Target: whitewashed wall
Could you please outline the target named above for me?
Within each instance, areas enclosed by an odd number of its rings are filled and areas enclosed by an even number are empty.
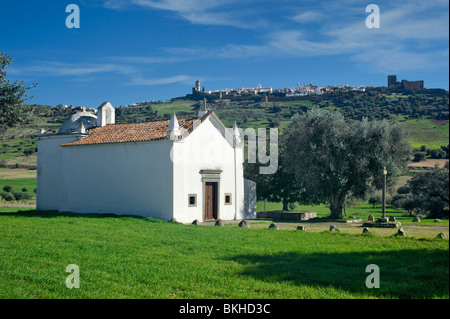
[[[37,180],[37,200],[36,204],[37,210],[47,210],[51,211],[55,210],[59,210],[60,204],[60,192],[63,187],[61,184],[63,178],[62,175],[62,151],[61,144],[73,142],[79,139],[82,135],[76,134],[72,135],[66,135],[44,136],[38,138]]]
[[[197,219],[200,221],[204,221],[204,185],[202,181],[202,177],[201,170],[222,170],[218,192],[218,218],[225,220],[242,219],[244,200],[243,167],[242,163],[243,155],[243,149],[239,147],[236,151],[237,163],[235,173],[235,160],[234,162],[235,151],[232,145],[227,141],[219,130],[213,124],[211,116],[189,136],[185,139],[179,142],[174,143],[173,157],[174,161],[174,216],[178,221],[187,223]],[[197,197],[197,203],[196,207],[189,207],[188,202],[188,196],[195,193]],[[226,192],[232,194],[232,201],[231,205],[225,205],[225,196]],[[235,185],[235,175],[237,177]]]
[[[257,184],[253,181],[246,179],[244,179],[244,205],[243,218],[248,219],[256,219],[257,217],[256,209],[257,201],[257,197],[256,190]]]
[[[232,140],[226,140],[216,120],[211,116],[189,136],[183,140],[176,142],[169,140],[146,142],[106,144],[60,147],[61,144],[68,143],[79,139],[80,135],[46,137],[39,140],[37,209],[87,213],[108,213],[137,215],[165,220],[169,220],[174,216],[178,221],[189,223],[196,219],[204,221],[204,187],[201,170],[221,170],[218,199],[218,213],[220,219],[227,220],[249,218],[249,209],[244,206],[243,146],[234,149]],[[197,194],[197,207],[188,207],[188,194]],[[225,193],[232,194],[232,205],[225,205]]]
[[[108,144],[63,147],[64,170],[62,183],[64,190],[61,195],[61,211],[88,213],[92,212],[99,213],[131,214],[167,220],[171,220],[173,207],[172,196],[173,177],[172,172],[172,164],[170,160],[170,150],[172,142],[168,140],[163,141]]]

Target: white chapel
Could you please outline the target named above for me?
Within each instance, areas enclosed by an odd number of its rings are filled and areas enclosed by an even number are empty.
[[[149,217],[165,220],[175,219],[180,222],[189,223],[196,219],[203,221],[219,219],[226,220],[249,219],[256,218],[256,186],[254,182],[244,179],[243,165],[244,157],[244,146],[236,125],[231,129],[227,129],[214,112],[202,107],[196,117],[178,118],[174,112],[171,119],[145,123],[115,124],[115,108],[106,101],[99,107],[96,115],[84,109],[68,118],[57,134],[49,135],[42,133],[38,138],[37,198],[37,210],[83,213],[108,213]]]

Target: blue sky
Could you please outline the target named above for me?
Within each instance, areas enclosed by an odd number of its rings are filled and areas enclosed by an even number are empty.
[[[32,103],[55,105],[60,103],[96,107],[108,100],[116,107],[135,102],[154,100],[165,100],[189,93],[197,78],[208,89],[255,87],[260,83],[265,87],[293,87],[298,83],[313,83],[321,86],[337,84],[385,86],[388,74],[397,74],[398,79],[425,80],[425,87],[449,89],[449,4],[447,0],[420,1],[410,0],[373,1],[369,2],[351,0],[327,1],[207,0],[73,0],[9,1],[3,0],[0,5],[0,51],[11,55],[16,59],[7,70],[9,80],[23,80],[27,83],[39,82],[39,86],[30,93],[34,96]],[[368,29],[364,23],[368,14],[364,11],[369,3],[377,4],[381,12],[381,25],[379,29]],[[66,28],[66,6],[73,3],[80,7],[80,29]]]

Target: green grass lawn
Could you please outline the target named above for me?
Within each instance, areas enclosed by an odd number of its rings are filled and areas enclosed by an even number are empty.
[[[15,178],[17,179],[11,178],[13,179],[0,179],[0,192],[4,191],[3,190],[3,187],[7,185],[12,186],[14,191],[18,191],[18,192],[22,191],[22,187],[26,187],[31,194],[34,194],[34,190],[36,187],[36,178]]]
[[[449,298],[449,252],[448,240],[431,240],[343,234],[324,232],[320,233],[231,227],[211,227],[176,224],[141,218],[94,215],[58,214],[31,211],[19,213],[0,212],[0,298]],[[369,289],[365,287],[366,267],[371,263],[380,267],[381,285],[379,289]],[[80,266],[80,289],[69,289],[65,286],[66,268],[70,263]]]

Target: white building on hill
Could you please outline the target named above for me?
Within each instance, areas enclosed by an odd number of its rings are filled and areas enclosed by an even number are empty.
[[[78,113],[71,116],[58,134],[38,137],[37,210],[85,213],[108,213],[136,215],[164,220],[176,219],[181,222],[189,223],[196,219],[200,221],[217,219],[228,220],[256,218],[256,184],[243,178],[243,146],[237,128],[227,130],[215,113],[204,109],[199,112],[199,117],[179,119],[173,114],[171,120],[128,124],[115,124],[115,111],[109,102],[99,106],[95,124],[93,114]]]

